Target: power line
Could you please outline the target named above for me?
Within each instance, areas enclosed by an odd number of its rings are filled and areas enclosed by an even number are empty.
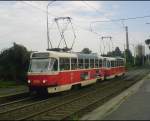
[[[81,29],[89,32],[94,34],[99,35],[99,33],[91,31],[88,29],[81,27],[81,26],[74,23],[74,26],[75,24],[78,28],[82,28]]]
[[[101,12],[96,8],[87,3],[88,2],[83,1],[81,1],[89,7],[95,10],[98,14],[102,14],[102,12]],[[92,22],[91,20],[90,25],[91,31],[93,31],[92,28],[92,24],[97,22],[98,21]],[[118,23],[114,23],[116,24],[118,24],[116,25],[120,27],[120,25],[122,29],[122,26]],[[105,17],[107,19],[112,20],[110,19],[103,14]]]
[[[94,22],[110,22],[123,21],[128,20],[139,19],[146,18],[150,17],[150,15],[145,15],[147,16],[142,16],[134,17],[124,18],[118,19],[114,19],[103,21],[91,21]]]
[[[24,4],[31,6],[37,9],[39,9],[43,12],[46,13],[47,11],[41,8],[29,3],[30,2],[22,1]],[[52,13],[48,11],[48,15],[49,14],[55,17],[59,17],[56,15],[55,15]],[[51,1],[53,2],[57,1],[55,0]]]
[[[43,12],[46,13],[46,10],[42,9],[38,7],[28,3],[28,2],[23,1],[23,3],[24,3],[33,7],[37,9],[39,9]],[[95,34],[99,34],[98,33],[90,31],[90,30],[84,28],[79,25],[75,24],[77,26],[79,27],[77,28],[81,28],[81,29]],[[50,12],[48,12],[49,14],[55,17],[59,17],[55,15]],[[75,19],[74,21],[76,21]]]
[[[150,16],[150,15],[145,15],[145,16],[131,17],[127,18],[115,19],[111,19],[107,18],[110,20],[104,20],[102,21],[103,20],[93,21],[88,21],[91,22],[111,22],[122,21],[129,20],[136,19],[149,18]],[[22,2],[35,8],[38,9],[43,10],[41,11],[45,12],[47,11],[43,9],[33,5],[25,1],[22,1]],[[95,9],[96,12],[101,14],[101,12],[100,12],[94,7],[90,5],[84,1],[81,2],[83,2],[88,6],[94,9]],[[50,14],[55,17],[59,17],[58,16],[53,14],[54,13],[48,12]],[[54,2],[55,0],[52,1]],[[103,15],[104,15],[104,14],[103,13]],[[105,17],[106,17],[106,16],[105,15]],[[83,21],[84,21],[84,20],[83,19]]]
[[[100,14],[101,14],[105,15],[96,8],[92,6],[85,1],[81,1],[89,7],[93,9],[95,9],[96,12]]]

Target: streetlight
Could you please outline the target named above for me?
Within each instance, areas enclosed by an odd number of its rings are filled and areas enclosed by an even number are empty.
[[[50,44],[52,49],[52,44],[50,40],[49,33],[48,20],[48,6],[54,2],[55,1],[52,1],[48,3],[47,6],[47,38],[48,46],[47,50],[49,50],[49,42]]]

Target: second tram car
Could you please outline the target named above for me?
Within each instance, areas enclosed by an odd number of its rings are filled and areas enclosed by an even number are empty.
[[[30,91],[36,91],[38,92],[45,91],[49,93],[54,93],[69,90],[74,86],[85,86],[94,83],[99,79],[100,80],[104,80],[105,77],[107,79],[122,75],[125,73],[124,60],[123,58],[112,58],[99,56],[98,54],[91,54],[71,53],[53,51],[49,51],[47,52],[36,52],[32,53],[30,59],[31,59],[28,74],[28,83]]]

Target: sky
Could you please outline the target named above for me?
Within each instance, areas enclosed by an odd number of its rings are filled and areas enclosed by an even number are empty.
[[[113,22],[93,22],[96,21],[108,21],[114,19],[130,18],[131,17],[147,16],[150,15],[150,1],[56,1],[48,6],[50,39],[53,45],[53,47],[57,47],[61,38],[60,39],[60,34],[55,21],[54,22],[54,18],[59,17],[71,17],[72,27],[73,25],[74,31],[71,28],[71,23],[69,23],[64,34],[68,47],[71,47],[74,39],[74,32],[75,31],[76,38],[73,47],[73,51],[80,51],[86,47],[90,48],[94,52],[101,53],[105,53],[110,50],[113,50],[117,45],[123,52],[126,40],[125,35],[125,30],[124,26],[128,26],[130,48],[134,55],[134,47],[138,44],[143,44],[146,39],[150,38],[150,24],[145,24],[150,22],[150,17],[148,18],[130,20]],[[47,48],[47,26],[46,12],[47,4],[52,1],[0,1],[0,50],[2,50],[12,46],[14,42],[24,45],[28,50],[37,51],[45,51]],[[61,21],[60,19],[59,24],[60,28],[64,28],[68,21]],[[107,39],[101,40],[101,36],[111,36],[113,40]],[[150,52],[146,46],[146,53]],[[63,46],[63,40],[60,45]]]

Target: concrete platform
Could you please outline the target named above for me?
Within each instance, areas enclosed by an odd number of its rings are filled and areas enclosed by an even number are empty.
[[[103,105],[90,113],[82,117],[81,120],[150,120],[150,74],[143,79],[119,95],[107,102]]]

